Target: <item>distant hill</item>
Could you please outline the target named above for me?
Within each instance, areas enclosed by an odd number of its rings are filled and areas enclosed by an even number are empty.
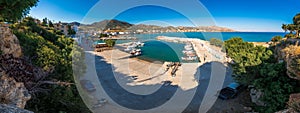
[[[89,25],[83,25],[80,27],[90,29],[107,30],[109,29],[114,30],[125,30],[133,25],[134,24],[131,24],[127,22],[116,20],[104,20],[102,21],[93,23]]]
[[[192,31],[209,32],[231,32],[235,31],[235,30],[223,27],[215,26],[209,26],[191,27],[186,27],[182,26],[178,27],[170,26],[164,27],[155,25],[137,24],[138,25],[131,24],[127,22],[117,20],[113,19],[114,20],[105,20],[98,22],[93,23],[89,25],[82,25],[79,27],[83,30],[114,30],[129,31],[134,32],[138,30],[140,31],[147,32],[175,32],[179,31],[182,32],[186,31],[190,32]]]

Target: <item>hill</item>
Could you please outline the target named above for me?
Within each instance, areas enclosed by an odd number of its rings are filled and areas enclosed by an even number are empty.
[[[132,32],[137,32],[137,30],[140,32],[234,32],[235,30],[223,27],[215,26],[206,26],[192,27],[180,26],[176,27],[172,26],[166,26],[166,27],[155,25],[137,24],[133,24],[126,22],[113,19],[114,20],[105,20],[98,22],[93,23],[88,25],[81,25],[80,27],[81,29],[86,31],[89,30],[93,30],[97,31],[101,30],[105,31],[106,30],[118,30]]]

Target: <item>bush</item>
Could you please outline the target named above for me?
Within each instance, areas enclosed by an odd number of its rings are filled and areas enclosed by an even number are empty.
[[[275,36],[270,40],[273,42],[277,42],[282,40],[282,36]]]
[[[106,41],[105,39],[105,43],[109,46],[107,47],[113,47],[115,45],[116,41],[116,40],[111,39],[107,39]]]
[[[211,38],[210,40],[210,44],[218,47],[222,47],[223,45],[223,41],[219,39],[215,38]]]

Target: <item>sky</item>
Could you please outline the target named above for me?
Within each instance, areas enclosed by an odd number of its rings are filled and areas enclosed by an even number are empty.
[[[106,19],[116,19],[134,24],[139,23],[143,23],[159,25],[164,25],[162,24],[177,26],[193,26],[188,18],[196,18],[203,22],[207,21],[200,16],[203,11],[196,10],[196,8],[185,6],[186,3],[170,2],[170,4],[181,6],[185,8],[191,9],[190,15],[187,19],[185,15],[164,7],[147,5],[133,8],[125,11],[113,18],[108,16],[111,10],[110,7],[115,8],[114,6],[122,5],[122,3],[115,4],[113,3],[107,8],[103,9],[98,12],[105,12],[98,15],[97,13],[90,13],[98,11],[90,11],[98,9],[94,7],[101,7],[102,3],[95,6],[100,0],[40,0],[36,7],[32,8],[29,15],[39,19],[47,18],[56,22],[60,21],[65,22],[74,22],[72,21],[82,22],[88,24]],[[284,24],[292,23],[293,16],[300,12],[300,0],[200,0],[200,2],[210,15],[209,19],[213,19],[217,26],[227,27],[239,31],[253,31],[264,32],[268,31],[275,32],[282,32],[281,25]],[[96,16],[92,19],[87,19],[86,14],[91,15],[91,14]],[[189,2],[187,0],[183,2]]]

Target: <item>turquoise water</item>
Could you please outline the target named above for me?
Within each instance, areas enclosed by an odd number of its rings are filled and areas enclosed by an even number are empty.
[[[278,35],[283,36],[286,34],[282,32],[188,32],[184,33],[168,33],[150,34],[139,34],[134,36],[138,38],[141,40],[147,40],[156,38],[158,36],[166,36],[175,37],[194,38],[198,38],[204,40],[208,40],[211,38],[218,38],[224,40],[224,41],[229,39],[233,37],[240,37],[244,40],[250,42],[268,42],[273,38],[271,37]]]
[[[182,56],[183,56],[182,50],[183,50],[185,44],[174,43],[158,41],[152,40],[153,41],[149,41],[145,42],[144,48],[143,46],[142,49],[141,47],[143,55],[138,57],[138,58],[147,60],[156,61],[164,61],[175,62],[179,62],[181,57]]]
[[[284,37],[285,33],[277,32],[221,32],[223,33],[216,32],[207,32],[203,33],[199,32],[188,32],[186,33],[169,33],[149,34],[138,34],[133,37],[137,37],[139,41],[145,42],[145,46],[141,48],[143,53],[139,58],[142,59],[153,61],[169,61],[176,62],[180,61],[182,56],[183,56],[182,50],[183,50],[185,44],[173,43],[155,40],[156,37],[159,36],[182,37],[185,38],[198,38],[204,40],[208,40],[211,38],[218,38],[224,40],[224,41],[229,39],[233,37],[241,37],[244,41],[253,42],[269,42],[273,36],[279,35]],[[124,43],[129,41],[119,41],[116,43]]]

